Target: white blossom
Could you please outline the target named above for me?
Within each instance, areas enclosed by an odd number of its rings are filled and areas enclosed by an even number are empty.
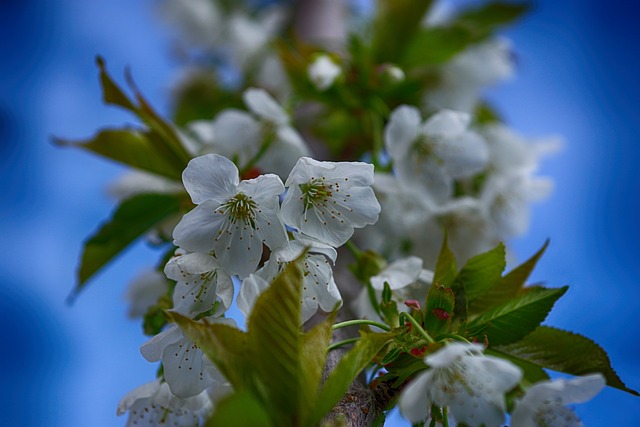
[[[206,253],[213,250],[219,263],[230,273],[245,277],[254,272],[261,258],[263,243],[272,248],[281,246],[286,240],[286,232],[279,216],[279,195],[284,192],[284,187],[280,179],[272,174],[262,175],[257,178],[239,182],[238,171],[235,165],[229,160],[219,155],[210,154],[192,159],[183,173],[183,182],[193,201],[197,206],[185,215],[173,232],[174,244],[189,251]]]
[[[488,160],[488,150],[485,142],[480,135],[468,129],[471,116],[465,113],[449,110],[442,110],[423,123],[420,111],[415,107],[403,105],[393,111],[384,132],[385,146],[393,162],[394,170],[403,183],[424,190],[424,195],[435,204],[441,204],[447,201],[453,194],[454,179],[469,178],[484,169]]]
[[[211,315],[218,316],[225,312],[230,306],[233,298],[233,285],[230,275],[224,271],[216,259],[212,255],[201,253],[187,253],[178,249],[175,256],[171,258],[163,270],[167,277],[177,282],[173,294],[173,310],[181,314],[194,317],[199,314],[211,310],[217,302],[219,304]]]
[[[522,373],[519,368],[503,359],[482,354],[483,347],[478,344],[456,343],[448,345],[434,353],[427,356],[424,360],[430,369],[418,375],[402,392],[399,404],[401,413],[414,423],[425,420],[430,416],[431,405],[446,407],[458,423],[464,423],[470,427],[498,427],[505,421],[505,399],[504,394],[516,386],[522,378]]]
[[[341,68],[327,55],[318,55],[308,67],[307,72],[309,79],[319,91],[324,91],[331,87],[342,72]]]
[[[291,125],[289,115],[275,100],[272,96],[263,89],[249,88],[243,94],[243,100],[251,112],[256,116],[263,126],[263,135],[268,138],[272,138],[270,147],[259,160],[257,166],[262,170],[275,173],[282,177],[286,176],[299,158],[310,155],[309,149],[299,134]]]
[[[168,292],[168,282],[166,278],[162,273],[155,269],[147,269],[142,272],[130,283],[125,292],[124,298],[129,302],[128,316],[132,318],[140,317],[146,314],[147,310],[156,304],[159,298]]]
[[[117,416],[129,412],[126,427],[160,427],[164,426],[187,427],[199,427],[201,419],[205,418],[211,412],[213,405],[206,390],[194,396],[186,398],[181,398],[172,394],[167,383],[155,380],[131,391],[118,403]]]
[[[342,246],[353,234],[354,230],[376,222],[381,208],[371,187],[373,183],[373,165],[360,162],[321,162],[303,156],[296,164],[285,183],[288,190],[282,205],[282,216],[286,224],[296,228],[300,232],[321,242],[335,247]]]
[[[211,361],[206,357],[202,351],[194,342],[184,335],[182,329],[175,325],[152,338],[141,346],[140,350],[144,358],[151,363],[161,360],[164,368],[164,377],[172,393],[179,397],[185,398],[195,396],[199,394],[208,387],[226,383],[226,380]],[[234,319],[210,317],[204,319],[210,323],[221,323],[235,326]]]
[[[470,47],[442,66],[439,75],[440,79],[438,86],[428,91],[425,98],[425,105],[432,110],[447,108],[471,113],[479,100],[484,88],[510,78],[514,71],[514,64],[511,45],[509,41],[503,38],[489,40]]]
[[[523,398],[518,400],[511,418],[513,427],[582,427],[582,423],[574,412],[564,405],[586,402],[599,393],[606,385],[604,377],[599,373],[567,380],[544,381],[535,384],[527,390]]]
[[[342,299],[334,279],[332,266],[337,256],[336,250],[330,246],[308,240],[293,240],[283,247],[273,251],[270,258],[258,272],[243,280],[237,301],[238,307],[244,315],[248,317],[259,295],[269,287],[269,283],[273,281],[287,264],[295,260],[307,249],[306,254],[300,265],[303,271],[301,309],[301,323],[305,322],[310,318],[320,309],[325,312],[329,312],[342,304]]]

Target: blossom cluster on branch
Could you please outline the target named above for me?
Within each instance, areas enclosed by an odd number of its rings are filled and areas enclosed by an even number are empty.
[[[128,286],[129,315],[141,318],[149,340],[140,347],[145,360],[161,363],[157,378],[129,392],[118,405],[117,414],[128,414],[127,426],[283,426],[346,426],[353,417],[340,409],[357,400],[365,418],[354,425],[381,425],[394,405],[412,425],[497,427],[509,420],[514,427],[583,425],[567,404],[585,402],[607,385],[635,394],[616,374],[602,348],[581,335],[541,325],[566,289],[526,284],[529,276],[548,244],[523,263],[506,273],[506,239],[527,231],[530,203],[547,197],[553,182],[536,174],[541,160],[560,146],[557,139],[528,140],[509,128],[483,97],[484,89],[513,75],[512,46],[495,32],[527,11],[524,4],[492,2],[442,18],[432,1],[380,0],[372,16],[337,15],[358,29],[345,38],[314,39],[299,21],[308,22],[309,1],[295,2],[295,7],[215,0],[162,0],[162,13],[179,32],[178,47],[186,67],[173,95],[174,114],[170,121],[154,111],[128,75],[129,96],[108,73],[103,58],[98,59],[104,101],[133,113],[140,127],[107,128],[85,141],[62,141],[130,166],[133,170],[109,187],[119,205],[111,218],[86,242],[75,293],[127,246],[143,236],[162,252],[161,261]],[[234,303],[246,319],[246,330],[227,315]],[[332,340],[332,332],[359,325],[359,334]],[[547,370],[569,373],[573,379],[551,380]],[[343,2],[318,2],[314,7],[334,8]],[[354,383],[360,385],[365,397],[351,393]]]

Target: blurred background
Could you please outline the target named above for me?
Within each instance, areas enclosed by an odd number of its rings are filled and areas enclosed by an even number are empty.
[[[138,322],[128,321],[122,295],[128,282],[157,257],[141,243],[96,278],[72,307],[64,303],[73,285],[82,242],[112,210],[113,202],[105,195],[104,186],[122,173],[121,168],[76,150],[54,147],[50,137],[84,138],[100,127],[131,121],[131,116],[101,103],[94,58],[97,53],[105,57],[112,74],[120,80],[125,67],[129,65],[140,88],[160,111],[167,113],[171,83],[177,78],[177,65],[170,58],[171,33],[159,20],[152,1],[0,0],[0,176],[2,180],[0,230],[3,252],[0,258],[0,411],[5,426],[124,426],[126,419],[115,417],[116,404],[129,390],[154,378],[156,366],[142,359],[138,347],[146,341]],[[543,173],[556,179],[556,189],[549,200],[534,206],[530,233],[511,243],[517,256],[522,260],[537,250],[548,236],[552,242],[533,277],[552,286],[571,285],[569,291],[556,307],[546,323],[586,335],[606,348],[618,373],[630,388],[640,389],[638,328],[640,213],[640,81],[639,28],[637,20],[640,4],[621,0],[568,1],[537,0],[532,14],[503,33],[513,41],[517,53],[518,77],[490,91],[490,97],[513,128],[528,136],[563,135],[567,145],[561,153],[543,163]],[[640,415],[640,399],[609,388],[589,403],[575,408],[587,426],[635,425]]]

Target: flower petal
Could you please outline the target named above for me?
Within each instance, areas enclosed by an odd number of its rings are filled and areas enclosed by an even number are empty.
[[[219,204],[223,203],[227,198],[235,192],[235,189],[239,182],[238,170],[234,163],[222,156],[215,154],[208,154],[192,159],[188,164],[182,175],[184,186],[195,204],[200,204],[207,200],[211,200],[215,201]]]

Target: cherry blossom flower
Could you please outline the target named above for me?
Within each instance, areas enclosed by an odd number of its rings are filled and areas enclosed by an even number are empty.
[[[298,258],[306,248],[307,252],[301,264],[303,272],[302,295],[301,304],[302,308],[301,317],[301,323],[305,322],[315,314],[319,308],[325,312],[330,312],[342,303],[341,296],[333,277],[332,265],[337,257],[337,252],[333,247],[308,240],[293,240],[283,247],[273,251],[270,258],[260,270],[243,281],[237,303],[240,310],[248,317],[259,294],[263,292],[287,264]]]
[[[235,165],[229,160],[219,155],[210,154],[192,159],[183,173],[183,182],[193,201],[197,206],[184,216],[173,232],[174,244],[189,251],[206,253],[213,250],[219,263],[230,273],[245,277],[254,272],[261,258],[263,243],[272,248],[281,246],[286,240],[286,232],[279,215],[279,195],[284,192],[284,186],[279,178],[272,174],[262,175],[257,178],[239,182],[238,171]]]
[[[161,360],[164,368],[164,377],[174,395],[184,398],[195,396],[210,386],[218,384],[224,384],[226,380],[211,361],[206,357],[202,351],[193,341],[186,337],[178,326],[174,325],[152,338],[141,346],[140,350],[144,358],[151,363]],[[221,323],[236,326],[235,320],[226,318],[206,317],[208,323]]]
[[[535,384],[527,390],[525,396],[517,402],[515,409],[512,414],[511,420],[514,427],[582,427],[582,423],[574,412],[564,405],[585,402],[591,399],[603,389],[606,383],[604,377],[600,374],[594,374],[567,380],[544,381]]]
[[[514,64],[511,44],[507,39],[499,38],[489,40],[470,47],[445,64],[439,72],[439,85],[428,91],[425,98],[425,105],[432,110],[447,108],[471,113],[476,105],[484,88],[508,79],[514,74]]]
[[[341,68],[327,55],[318,55],[308,67],[307,72],[309,79],[319,91],[325,91],[331,87],[342,72]]]
[[[505,401],[504,394],[516,386],[522,378],[522,373],[519,368],[503,359],[482,354],[483,348],[480,344],[452,343],[434,353],[427,356],[424,360],[430,369],[418,375],[402,392],[399,404],[401,413],[414,423],[425,420],[430,417],[430,409],[432,405],[447,407],[458,423],[464,423],[470,427],[497,427],[503,423],[505,416]]]
[[[129,285],[126,290],[124,297],[129,303],[128,317],[132,318],[141,317],[153,306],[157,303],[159,298],[165,294],[168,290],[169,284],[165,276],[160,272],[155,269],[147,269],[140,273]]]
[[[213,405],[206,390],[194,396],[186,398],[180,398],[172,394],[167,383],[157,379],[141,386],[128,393],[120,402],[117,409],[117,416],[129,412],[126,427],[156,427],[165,426],[188,427],[199,427],[201,419],[205,418],[211,412]]]
[[[424,190],[424,197],[428,197],[434,204],[442,204],[452,196],[454,180],[471,177],[485,168],[488,160],[488,149],[484,140],[480,135],[468,129],[470,116],[466,113],[449,110],[441,110],[423,123],[420,111],[414,107],[403,104],[392,112],[384,134],[386,148],[393,162],[394,170],[402,183]]]
[[[294,227],[304,234],[334,247],[338,247],[345,243],[353,234],[354,230],[376,222],[381,209],[379,204],[371,187],[373,183],[373,165],[360,162],[321,162],[304,156],[296,163],[285,184],[288,190],[282,205],[282,217],[286,224]]]
[[[182,250],[177,250],[175,256],[171,258],[165,267],[164,271],[167,277],[177,282],[173,294],[173,311],[192,317],[212,309],[217,302],[216,310],[211,315],[218,316],[225,312],[230,306],[233,298],[233,283],[228,273],[224,271],[215,258],[208,254],[200,253],[186,253]]]

